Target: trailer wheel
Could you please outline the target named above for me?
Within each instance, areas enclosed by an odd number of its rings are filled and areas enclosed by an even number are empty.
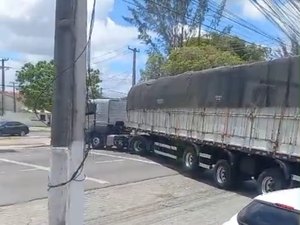
[[[273,191],[280,190],[285,188],[287,184],[287,182],[282,172],[279,168],[270,168],[265,170],[259,175],[259,176],[257,180],[257,185],[258,193],[261,194],[265,194]]]
[[[91,140],[91,144],[93,149],[100,149],[104,147],[104,140],[102,136],[98,135],[94,135]]]
[[[215,184],[216,182],[217,187],[224,189],[229,189],[233,187],[235,183],[236,179],[235,172],[234,170],[226,160],[219,160],[216,164],[213,170],[214,178]]]
[[[137,154],[142,155],[146,154],[150,149],[150,145],[148,140],[145,137],[141,136],[134,136],[130,141],[130,150]]]
[[[183,168],[188,171],[195,171],[198,167],[198,157],[196,151],[191,147],[187,147],[184,152],[183,155],[183,159],[182,157]]]

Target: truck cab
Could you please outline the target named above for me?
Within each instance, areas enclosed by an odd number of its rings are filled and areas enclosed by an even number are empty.
[[[126,134],[125,121],[127,120],[126,107],[127,99],[94,99],[89,101],[87,117],[87,142],[90,143],[93,149],[99,149],[103,148],[107,146],[116,146],[118,141],[117,139],[122,138],[122,134]],[[122,145],[116,147],[126,147]],[[119,138],[115,138],[116,135]]]

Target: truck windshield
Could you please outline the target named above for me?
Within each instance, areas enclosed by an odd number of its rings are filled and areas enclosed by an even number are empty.
[[[274,206],[270,204],[262,203],[264,202],[254,200],[254,201],[244,208],[238,215],[238,221],[239,225],[294,225],[299,225],[300,219],[300,215],[296,212],[283,209]]]

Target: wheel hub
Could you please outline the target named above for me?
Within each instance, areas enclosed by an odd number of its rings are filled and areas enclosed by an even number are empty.
[[[269,192],[275,191],[275,182],[273,178],[271,177],[265,177],[265,179],[263,179],[262,184],[262,193],[265,194]]]
[[[138,141],[134,142],[134,149],[136,152],[140,152],[143,151],[143,145],[141,141]]]
[[[186,167],[190,168],[191,167],[193,166],[194,161],[194,157],[192,153],[188,152],[186,155],[185,159],[185,163]]]
[[[122,145],[123,147],[123,142],[120,140],[118,140],[117,143],[117,145],[121,147]]]
[[[226,171],[223,167],[219,167],[217,170],[217,181],[220,183],[222,183],[226,182],[227,178]]]
[[[97,146],[100,142],[100,138],[99,137],[95,137],[94,136],[93,141],[94,146]]]

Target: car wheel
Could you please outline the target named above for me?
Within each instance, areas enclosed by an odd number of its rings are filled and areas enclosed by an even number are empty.
[[[282,172],[279,168],[271,168],[263,171],[259,176],[257,180],[257,185],[258,193],[260,194],[264,194],[275,191],[283,189],[287,186],[287,182]]]
[[[21,131],[19,135],[21,136],[25,136],[26,134],[26,132],[25,131]]]
[[[104,140],[102,136],[93,136],[91,140],[91,144],[93,149],[100,149],[104,147]]]
[[[236,179],[235,172],[233,168],[230,165],[227,160],[219,160],[216,164],[213,171],[215,184],[217,185],[217,187],[224,189],[230,189],[234,186]]]
[[[188,171],[195,171],[198,167],[198,157],[196,151],[191,147],[187,147],[184,152],[182,160],[183,166],[184,169]]]

